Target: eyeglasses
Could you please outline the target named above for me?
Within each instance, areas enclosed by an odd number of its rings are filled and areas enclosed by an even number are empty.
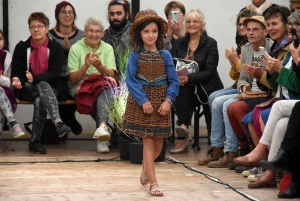
[[[298,25],[297,23],[287,23],[286,26],[286,28],[291,28],[296,29]]]
[[[70,10],[68,11],[64,10],[59,13],[65,16],[68,14],[71,16],[72,15],[74,15],[74,11]]]
[[[117,3],[124,4],[125,6],[126,2],[125,0],[111,0],[110,3],[115,2],[119,2]]]
[[[240,24],[236,24],[237,27],[244,27],[243,23],[238,23]]]
[[[264,28],[260,29],[258,28],[254,28],[252,29],[248,28],[247,27],[246,32],[249,33],[251,32],[256,33],[260,30],[264,30]]]
[[[98,30],[88,29],[87,32],[92,35],[92,34],[96,33],[94,34],[99,35],[103,32],[100,30]]]
[[[192,23],[197,24],[202,23],[202,21],[196,20],[186,20],[185,23],[187,24],[191,24]]]
[[[39,26],[29,26],[30,31],[31,30],[36,30],[34,29],[40,30],[44,28],[46,26],[42,25],[37,25]]]

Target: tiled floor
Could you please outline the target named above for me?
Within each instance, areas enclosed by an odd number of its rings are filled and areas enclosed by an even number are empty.
[[[164,193],[164,198],[158,198],[150,197],[148,187],[142,187],[139,183],[139,178],[141,171],[141,165],[133,164],[127,161],[121,161],[117,159],[113,161],[104,161],[104,159],[109,159],[119,155],[118,148],[111,148],[110,153],[105,155],[96,153],[96,142],[92,140],[75,139],[56,145],[45,145],[48,154],[44,155],[33,154],[28,152],[28,140],[20,140],[20,141],[5,139],[2,143],[2,151],[0,154],[0,200],[56,200],[151,200],[155,199],[168,200],[215,200],[230,201],[234,200],[238,201],[247,199],[223,185],[214,182],[208,179],[203,175],[189,170],[182,165],[165,162],[157,163],[156,170],[158,181]],[[240,191],[258,200],[280,200],[277,198],[278,188],[269,188],[253,190],[247,188],[248,180],[241,175],[224,168],[218,169],[209,168],[197,165],[197,159],[204,156],[209,147],[206,143],[206,139],[201,137],[200,144],[202,150],[198,151],[190,147],[189,152],[171,156],[202,172],[217,178],[230,185]],[[172,148],[174,144],[169,141],[168,151]],[[7,163],[5,162],[20,162],[19,164]],[[101,162],[93,162],[99,158]],[[170,157],[169,151],[165,154]]]

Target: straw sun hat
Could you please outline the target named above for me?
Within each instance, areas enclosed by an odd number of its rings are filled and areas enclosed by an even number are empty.
[[[163,35],[165,35],[167,31],[168,27],[168,25],[166,21],[162,18],[158,16],[156,12],[153,10],[143,10],[139,12],[138,12],[135,17],[134,22],[132,25],[130,32],[130,35],[132,39],[135,35],[136,30],[138,26],[144,22],[149,21],[155,21],[159,23],[161,27],[161,31]]]

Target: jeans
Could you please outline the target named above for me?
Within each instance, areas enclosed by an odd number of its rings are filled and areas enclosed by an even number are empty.
[[[215,99],[216,98],[221,96],[233,94],[237,94],[238,93],[237,89],[232,87],[227,87],[229,88],[226,88],[215,91],[209,95],[209,104],[211,111],[212,109],[212,104]]]
[[[236,136],[231,126],[227,113],[227,107],[232,103],[239,100],[235,97],[237,97],[237,94],[232,94],[230,95],[226,95],[215,98],[215,99],[212,104],[212,120],[211,141],[211,145],[217,147],[223,147],[224,145],[223,138],[226,137],[226,146],[224,150],[226,152],[230,151],[231,152],[238,152],[238,141]]]

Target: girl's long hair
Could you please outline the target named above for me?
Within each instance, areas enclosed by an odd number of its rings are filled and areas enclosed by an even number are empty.
[[[142,23],[137,27],[135,31],[135,35],[133,39],[132,37],[132,46],[131,44],[132,51],[137,52],[141,52],[142,48],[144,47],[144,43],[141,36],[141,32],[145,27],[154,22],[157,25],[158,29],[158,37],[156,41],[156,47],[158,50],[162,50],[164,47],[163,37],[165,37],[162,34],[161,27],[159,23],[153,20],[154,21],[146,21]]]

